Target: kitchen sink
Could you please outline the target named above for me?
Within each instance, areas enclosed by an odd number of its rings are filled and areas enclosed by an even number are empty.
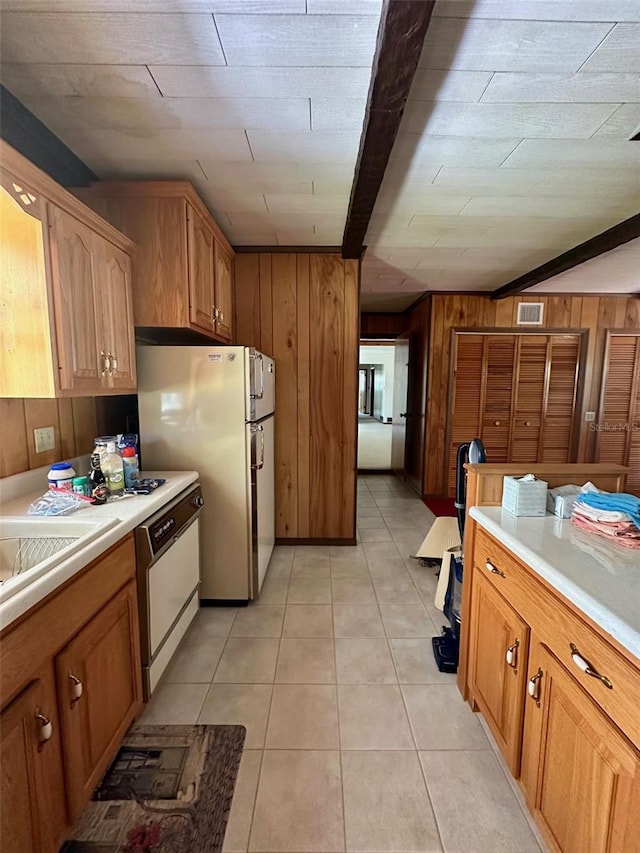
[[[4,600],[58,565],[94,539],[118,523],[118,518],[99,520],[79,520],[67,518],[40,518],[0,517],[0,600]]]

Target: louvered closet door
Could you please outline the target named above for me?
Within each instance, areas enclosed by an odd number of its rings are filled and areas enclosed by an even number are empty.
[[[545,463],[567,463],[571,461],[575,423],[575,413],[578,378],[578,372],[581,338],[574,336],[551,336],[548,343],[547,358],[549,375],[543,414],[543,429],[541,446],[538,461]]]
[[[518,335],[515,371],[516,375],[513,414],[513,422],[510,451],[510,462],[517,463],[537,462],[538,458],[545,386],[548,335]]]
[[[483,379],[483,351],[485,335],[476,335],[456,334],[455,339],[455,351],[451,422],[450,420],[448,485],[451,493],[455,486],[456,453],[459,445],[479,435],[481,427],[481,412],[482,402],[481,398]]]
[[[635,334],[609,334],[607,341],[604,386],[600,412],[597,450],[598,461],[628,465],[632,469],[627,479],[627,490],[640,493],[640,335]]]
[[[484,369],[485,375],[481,435],[488,457],[494,463],[509,462],[512,400],[514,376],[514,366],[516,346],[516,335],[487,335],[485,339],[484,356]]]

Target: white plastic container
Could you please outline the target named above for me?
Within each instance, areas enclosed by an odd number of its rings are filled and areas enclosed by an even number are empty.
[[[108,500],[116,499],[122,497],[124,493],[124,469],[122,457],[116,450],[115,442],[108,442],[106,452],[102,457],[100,461],[100,465],[108,486]]]
[[[72,490],[72,483],[73,479],[77,474],[69,462],[61,462],[52,464],[47,476],[49,487],[62,488]]]

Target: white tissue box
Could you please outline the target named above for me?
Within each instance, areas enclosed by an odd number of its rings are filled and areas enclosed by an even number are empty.
[[[526,480],[520,478],[505,476],[503,482],[502,507],[516,516],[541,517],[546,515],[547,496],[548,482],[540,480]]]
[[[581,487],[576,485],[567,485],[548,490],[547,498],[547,510],[560,518],[570,518],[575,502],[581,491]]]

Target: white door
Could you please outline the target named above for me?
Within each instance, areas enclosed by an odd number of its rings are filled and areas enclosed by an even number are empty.
[[[251,574],[252,598],[257,598],[264,580],[274,546],[275,534],[275,507],[274,484],[275,473],[274,456],[274,417],[270,416],[257,424],[247,424],[251,439],[251,478],[252,560],[253,564]]]
[[[275,411],[275,364],[272,358],[249,347],[246,351],[246,373],[249,378],[247,408],[247,420],[254,422],[262,419]]]
[[[409,338],[406,334],[399,336],[396,340],[395,351],[392,438],[391,465],[392,469],[396,474],[404,479],[405,473],[405,467],[408,381],[409,361]]]

